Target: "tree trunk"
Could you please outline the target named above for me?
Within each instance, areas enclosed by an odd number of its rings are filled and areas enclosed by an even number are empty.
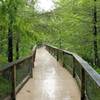
[[[0,52],[1,54],[3,50],[2,45],[3,47],[2,38],[0,35]]]
[[[13,33],[12,26],[13,22],[11,18],[9,18],[9,22],[8,31],[8,62],[12,62],[13,60]]]
[[[0,53],[2,53],[3,49],[3,38],[2,34],[3,32],[3,28],[1,24],[0,26],[0,35],[1,33],[0,38]]]
[[[19,59],[19,34],[17,34],[16,45],[16,59]]]
[[[94,64],[97,65],[98,65],[98,51],[97,38],[97,25],[96,27],[97,23],[97,13],[96,9],[97,11],[96,6],[96,0],[94,0],[94,30],[93,28],[94,32],[93,34],[94,36],[94,45],[93,43],[94,47]]]

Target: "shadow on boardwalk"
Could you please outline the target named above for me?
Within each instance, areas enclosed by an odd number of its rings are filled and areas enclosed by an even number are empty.
[[[57,63],[56,59],[51,56],[45,49],[46,48],[41,48],[37,50],[35,64],[35,68],[33,70],[33,79],[30,79],[20,92],[17,95],[17,100],[80,100],[80,92],[76,82],[68,71],[61,66],[59,65],[61,64]]]

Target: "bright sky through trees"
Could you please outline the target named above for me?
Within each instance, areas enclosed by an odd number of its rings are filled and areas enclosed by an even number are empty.
[[[35,9],[40,12],[44,11],[44,12],[53,10],[54,8],[55,10],[55,5],[53,1],[54,0],[37,0],[37,3],[35,5]]]

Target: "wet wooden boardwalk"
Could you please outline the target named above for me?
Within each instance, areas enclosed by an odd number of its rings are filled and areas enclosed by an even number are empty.
[[[42,49],[38,49],[36,55],[35,68],[33,70],[33,79],[30,79],[23,88],[17,95],[17,100],[80,100],[80,92],[76,82],[68,71],[62,67],[59,63],[57,63],[56,59],[51,56],[45,49],[46,48],[40,48]]]

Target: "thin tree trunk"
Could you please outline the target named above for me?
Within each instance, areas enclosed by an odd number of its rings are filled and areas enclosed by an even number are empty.
[[[13,35],[12,26],[13,22],[11,18],[9,18],[10,22],[9,21],[8,32],[8,62],[12,62],[13,60]]]
[[[0,35],[0,53],[2,53],[2,45],[3,47],[2,42],[2,37]]]
[[[16,45],[16,59],[19,59],[19,34],[17,34]]]
[[[2,33],[3,33],[3,28],[1,24],[0,27],[0,34],[1,34],[0,37],[0,53],[2,53],[3,49],[3,37],[1,33]]]
[[[97,65],[98,65],[98,51],[97,38],[97,25],[96,27],[97,23],[97,17],[96,4],[96,0],[94,0],[94,34],[93,32],[94,38],[94,64]]]

